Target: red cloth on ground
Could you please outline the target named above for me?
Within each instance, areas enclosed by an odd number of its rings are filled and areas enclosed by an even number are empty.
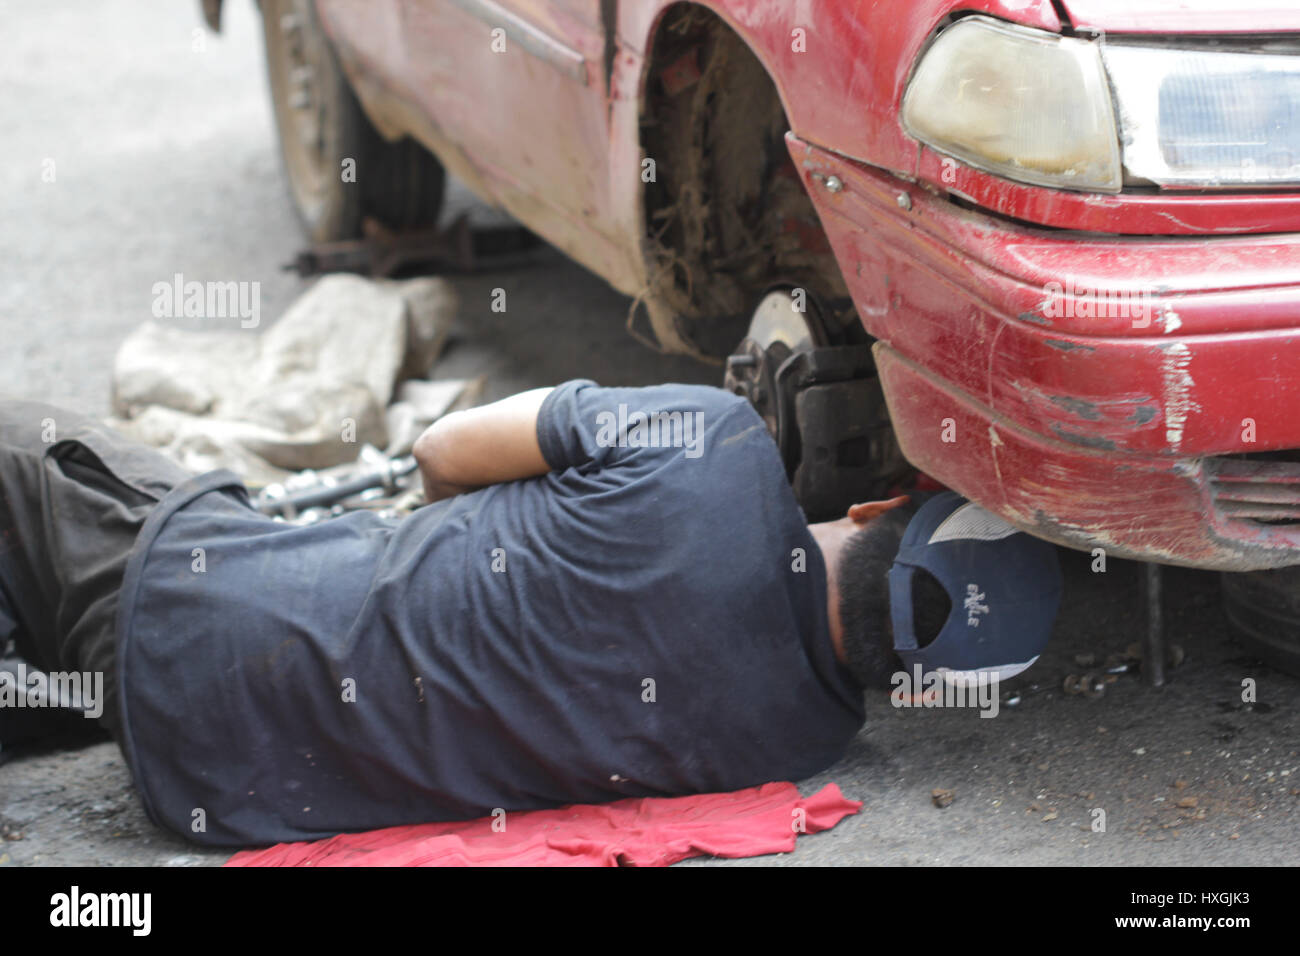
[[[337,836],[318,841],[280,844],[263,850],[240,851],[225,866],[663,866],[698,854],[734,858],[793,851],[798,832],[813,833],[828,829],[859,810],[862,802],[846,799],[834,783],[803,799],[793,784],[782,781],[735,792],[668,798],[632,798],[601,805],[575,805],[553,810],[524,811],[470,821],[404,826]]]

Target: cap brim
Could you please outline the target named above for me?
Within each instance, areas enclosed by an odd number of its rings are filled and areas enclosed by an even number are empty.
[[[947,685],[960,687],[975,686],[982,681],[987,682],[993,680],[1000,682],[1011,678],[1026,670],[1037,661],[1039,655],[1035,656],[1026,662],[1003,665],[998,667],[969,670],[954,670],[942,667],[936,668],[934,672],[942,678]]]

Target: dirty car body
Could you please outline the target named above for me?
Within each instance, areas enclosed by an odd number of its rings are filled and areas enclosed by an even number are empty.
[[[736,322],[773,283],[809,288],[843,343],[869,343],[899,449],[911,464],[1030,532],[1065,545],[1167,563],[1241,571],[1300,563],[1300,106],[1300,9],[1278,0],[922,0],[868,3],[713,0],[698,4],[608,0],[318,0],[316,9],[365,112],[386,138],[414,137],[484,199],[497,205],[635,300],[634,315],[664,349],[720,356],[738,338]]]

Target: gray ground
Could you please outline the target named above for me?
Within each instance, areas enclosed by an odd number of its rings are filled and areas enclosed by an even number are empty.
[[[1277,864],[1294,862],[1300,830],[1299,681],[1251,662],[1226,631],[1214,575],[1172,570],[1167,577],[1171,636],[1186,648],[1187,661],[1157,693],[1125,675],[1097,700],[1066,696],[1058,688],[1079,654],[1118,651],[1137,639],[1141,621],[1136,566],[1113,562],[1106,574],[1093,574],[1081,555],[1065,554],[1068,595],[1051,650],[1027,677],[1044,689],[990,720],[971,710],[894,710],[886,698],[870,701],[867,725],[839,765],[803,785],[807,791],[833,781],[865,807],[829,833],[802,838],[794,854],[744,863],[860,863]],[[63,2],[29,4],[0,0],[0,131],[0,389],[97,414],[107,413],[111,360],[118,343],[150,313],[151,286],[180,272],[188,279],[260,281],[264,315],[275,316],[305,286],[278,268],[301,246],[281,175],[266,95],[257,19],[249,2],[229,2],[226,34],[194,49],[199,3]],[[627,299],[549,250],[540,267],[455,281],[463,302],[456,337],[437,374],[489,373],[490,397],[582,375],[610,384],[717,380],[717,369],[649,353],[622,333]],[[0,767],[0,853],[0,864],[188,864],[221,862],[227,854],[199,850],[152,827],[143,816],[115,745],[103,744],[16,759]],[[482,219],[492,216],[459,189],[451,204]],[[497,285],[508,289],[509,313],[492,313],[488,297]],[[1257,680],[1258,704],[1241,704],[1241,680]],[[939,809],[930,796],[936,787],[953,791],[952,805]],[[1106,811],[1106,832],[1092,831],[1096,807]],[[54,161],[55,182],[41,181],[46,159]]]

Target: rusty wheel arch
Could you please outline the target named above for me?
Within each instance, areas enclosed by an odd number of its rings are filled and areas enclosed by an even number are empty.
[[[680,3],[665,9],[648,41],[639,130],[643,159],[654,161],[654,181],[644,182],[642,252],[648,283],[639,299],[664,350],[684,352],[719,360],[742,338],[754,305],[773,284],[806,288],[849,341],[863,337],[840,268],[784,142],[789,126],[777,83],[743,37],[714,12],[693,3]]]

